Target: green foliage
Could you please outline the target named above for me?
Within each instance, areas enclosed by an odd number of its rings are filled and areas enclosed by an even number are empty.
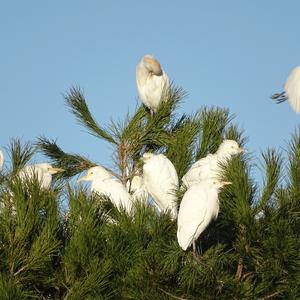
[[[111,135],[100,126],[94,119],[88,108],[83,92],[80,88],[76,87],[72,87],[69,92],[65,96],[66,103],[69,107],[71,111],[75,116],[79,123],[86,127],[91,134],[103,139],[111,143],[115,143],[115,142]]]
[[[287,150],[288,164],[281,154],[273,149],[269,149],[262,154],[263,183],[257,184],[251,176],[251,171],[256,164],[250,154],[240,154],[222,165],[222,179],[232,182],[219,193],[220,211],[217,220],[211,223],[196,242],[196,251],[182,251],[176,240],[177,223],[166,213],[158,213],[154,206],[138,202],[134,203],[134,213],[130,215],[115,208],[107,197],[91,194],[87,190],[74,188],[67,184],[62,188],[43,189],[36,178],[21,180],[15,175],[29,161],[36,149],[29,144],[22,145],[17,139],[10,146],[12,162],[12,167],[3,173],[0,182],[0,299],[152,299],[298,299],[300,295],[300,147],[300,129],[294,135]],[[176,110],[186,93],[173,85],[163,95],[163,101],[155,114],[151,114],[144,106],[137,107],[132,115],[128,114],[123,122],[112,121],[107,127],[100,126],[90,112],[82,92],[79,88],[72,88],[66,96],[66,102],[78,121],[95,136],[112,144],[118,176],[124,184],[136,174],[141,172],[141,156],[148,151],[165,154],[174,164],[180,180],[194,162],[210,153],[214,153],[224,139],[235,139],[244,148],[247,140],[242,132],[232,121],[232,117],[227,109],[205,107],[196,113],[179,115]],[[37,148],[49,157],[53,165],[66,169],[62,176],[65,180],[96,164],[82,156],[64,152],[55,141],[41,136],[36,143]],[[61,199],[66,200],[67,212],[63,212]],[[179,203],[185,190],[181,189],[177,191]]]
[[[61,172],[61,177],[68,178],[73,176],[87,169],[96,165],[96,164],[92,162],[86,158],[80,155],[74,154],[70,154],[63,151],[57,144],[54,140],[50,140],[44,137],[40,137],[36,143],[40,150],[44,153],[50,158],[51,158],[55,166],[59,166],[65,170],[62,174]]]
[[[31,144],[27,143],[26,144],[22,146],[21,141],[18,139],[14,139],[16,140],[12,140],[9,148],[11,155],[12,169],[12,173],[15,174],[23,167],[24,167],[27,162],[31,159],[34,154],[34,148]]]

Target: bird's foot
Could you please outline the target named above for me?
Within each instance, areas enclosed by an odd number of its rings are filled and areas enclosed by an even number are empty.
[[[271,99],[277,102],[275,103],[278,104],[279,104],[287,100],[287,96],[286,96],[285,92],[281,92],[283,93],[277,93],[271,96]]]

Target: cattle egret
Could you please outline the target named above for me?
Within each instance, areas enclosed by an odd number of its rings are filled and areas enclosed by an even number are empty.
[[[277,101],[277,104],[281,103],[287,100],[294,111],[299,114],[300,112],[300,66],[299,66],[295,68],[294,68],[291,73],[290,73],[284,86],[284,91],[280,93],[274,94],[271,98]]]
[[[160,63],[151,55],[145,55],[141,60],[137,66],[136,71],[136,79],[138,94],[140,99],[151,111],[155,113],[162,99],[163,92],[169,88],[169,80],[167,75],[161,67]]]
[[[221,168],[220,164],[223,164],[234,155],[245,152],[246,150],[240,147],[236,141],[232,140],[224,140],[220,145],[216,153],[214,154],[209,154],[205,157],[200,159],[194,163],[188,171],[183,177],[182,180],[184,184],[187,188],[194,184],[206,179],[211,178],[217,178],[220,174]]]
[[[136,201],[142,201],[146,203],[148,199],[148,193],[145,186],[143,181],[143,177],[138,175],[135,175],[132,179],[130,183],[128,180],[127,184],[127,188],[128,192],[132,193],[132,199]]]
[[[41,163],[39,164],[29,165],[22,168],[18,173],[18,177],[22,180],[28,179],[32,179],[35,175],[36,176],[42,188],[46,189],[50,187],[52,180],[52,175],[64,171],[64,169],[52,167],[50,164],[46,163]]]
[[[82,181],[91,181],[91,191],[100,195],[107,196],[115,206],[119,209],[124,208],[126,212],[131,213],[132,207],[132,202],[131,198],[124,185],[108,171],[104,168],[100,166],[96,166],[88,169],[87,174],[78,179],[78,183]]]
[[[185,251],[193,242],[193,248],[195,252],[195,242],[200,235],[206,228],[212,220],[217,218],[219,210],[219,204],[218,195],[219,189],[231,182],[221,182],[215,179],[207,179],[190,187],[185,193],[181,202],[178,214],[178,218],[177,239],[180,246]]]
[[[177,198],[175,192],[178,187],[178,178],[177,173],[173,164],[167,157],[162,154],[145,153],[142,158],[144,163],[143,168],[143,177],[145,186],[148,192],[152,197],[161,211],[165,211],[170,210],[171,216],[175,219],[177,215]]]
[[[1,172],[4,162],[4,155],[2,151],[0,149],[0,170]]]

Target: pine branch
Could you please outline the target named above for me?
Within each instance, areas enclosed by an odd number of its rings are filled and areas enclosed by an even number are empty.
[[[171,160],[175,167],[177,171],[178,177],[181,178],[187,171],[192,162],[193,158],[193,152],[200,128],[200,123],[196,116],[189,117],[184,114],[172,127],[169,132],[169,139],[167,143],[166,156]]]
[[[223,135],[225,128],[233,118],[229,113],[228,109],[223,109],[216,107],[210,108],[204,107],[202,111],[201,111],[199,115],[201,130],[200,139],[200,143],[198,148],[196,152],[196,160],[203,157],[209,153],[215,152],[223,139]]]
[[[61,174],[62,178],[68,178],[73,176],[87,169],[96,165],[96,164],[84,157],[76,154],[70,154],[63,151],[57,144],[54,140],[47,139],[46,137],[40,137],[37,142],[37,146],[40,150],[42,152],[52,160],[55,165],[66,170]]]
[[[299,184],[300,180],[300,127],[298,127],[298,128],[292,137],[291,141],[289,145],[288,155],[289,157],[289,165],[290,163],[289,170],[290,184],[293,189],[295,192],[300,194],[300,188]]]
[[[26,144],[22,145],[20,139],[16,139],[11,141],[9,148],[10,148],[10,152],[12,164],[12,173],[15,174],[23,167],[26,165],[26,164],[32,157],[35,152],[35,148],[29,143],[24,143]]]
[[[71,111],[75,116],[79,123],[88,129],[89,133],[95,136],[103,139],[111,143],[116,144],[116,142],[110,133],[102,128],[94,119],[88,108],[83,92],[79,87],[72,87],[69,92],[65,96],[65,100]]]
[[[275,150],[271,149],[269,149],[264,153],[262,154],[264,162],[263,169],[264,167],[265,173],[265,181],[263,189],[262,195],[259,202],[256,207],[256,214],[260,212],[266,205],[271,198],[280,179],[282,160],[279,154],[277,154]]]
[[[123,183],[136,172],[138,161],[144,152],[157,150],[167,144],[170,138],[169,127],[175,117],[175,110],[185,95],[185,92],[180,88],[171,85],[171,87],[165,91],[162,97],[162,101],[156,113],[152,115],[142,106],[140,106],[131,118],[128,114],[124,123],[116,123],[112,121],[110,127],[117,144],[117,147],[115,155],[115,161],[120,170]]]

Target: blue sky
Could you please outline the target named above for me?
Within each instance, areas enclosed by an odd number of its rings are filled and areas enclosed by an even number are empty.
[[[6,147],[12,137],[20,137],[24,141],[33,141],[39,136],[43,135],[56,140],[65,151],[80,153],[101,164],[112,165],[110,145],[88,134],[85,129],[79,126],[65,105],[62,94],[73,85],[80,85],[84,90],[90,108],[98,122],[106,125],[111,118],[120,121],[128,111],[133,111],[138,101],[135,83],[135,66],[144,54],[154,54],[172,79],[189,93],[181,110],[188,113],[194,112],[203,105],[227,107],[236,115],[236,121],[250,139],[247,146],[254,157],[259,157],[261,151],[269,147],[284,147],[299,123],[300,117],[293,112],[287,103],[276,105],[268,98],[272,93],[280,91],[291,69],[300,64],[299,56],[300,50],[299,1],[220,1],[94,1],[57,0],[47,1],[1,1],[0,20],[0,76],[1,88],[0,147]]]

